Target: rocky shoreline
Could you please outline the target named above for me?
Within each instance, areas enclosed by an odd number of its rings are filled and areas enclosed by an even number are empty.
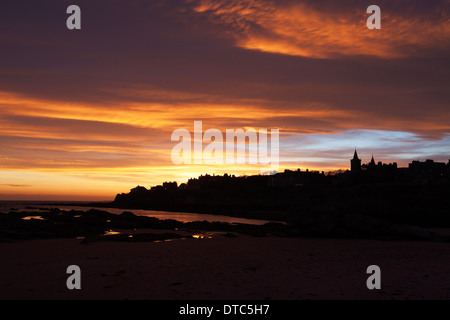
[[[30,211],[11,212],[0,214],[0,241],[4,242],[37,239],[68,238],[81,238],[85,243],[91,241],[152,241],[174,239],[182,237],[192,237],[200,231],[218,231],[228,233],[238,233],[261,237],[274,235],[285,236],[288,231],[285,225],[278,223],[270,223],[260,226],[248,224],[232,224],[217,222],[200,221],[196,222],[182,222],[169,219],[165,220],[143,216],[138,216],[126,210],[120,214],[113,214],[105,211],[92,209],[86,211],[72,210],[68,211],[55,208],[30,208]],[[166,230],[166,233],[156,232],[150,233],[146,230]],[[110,230],[123,230],[118,234],[111,234]],[[178,233],[183,232],[183,236]],[[139,235],[135,236],[138,231]]]
[[[98,241],[142,242],[163,241],[173,239],[197,237],[200,232],[218,232],[227,237],[237,237],[241,235],[256,237],[332,238],[427,241],[450,242],[450,238],[418,227],[388,223],[383,220],[361,215],[349,214],[344,215],[335,213],[319,212],[313,214],[298,216],[296,220],[287,224],[272,222],[261,225],[243,224],[201,221],[191,222],[182,222],[169,219],[165,220],[143,216],[138,216],[128,211],[124,211],[120,214],[113,214],[105,211],[92,209],[86,211],[74,210],[67,211],[56,208],[30,208],[20,212],[14,211],[0,214],[0,242],[8,242],[37,239],[78,238],[83,244]],[[120,230],[120,232],[110,232],[113,230]]]

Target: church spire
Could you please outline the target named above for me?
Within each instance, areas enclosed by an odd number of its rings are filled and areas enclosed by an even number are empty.
[[[350,160],[351,164],[351,171],[354,172],[359,172],[361,169],[361,161],[358,157],[358,155],[356,149],[355,147],[355,149],[354,156],[352,160]]]

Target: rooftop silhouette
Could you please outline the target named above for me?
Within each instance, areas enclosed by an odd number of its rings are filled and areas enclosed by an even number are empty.
[[[450,162],[444,163],[427,160],[423,162],[414,161],[404,168],[398,167],[396,163],[376,163],[373,155],[370,162],[362,165],[356,149],[350,165],[350,170],[331,172],[303,170],[289,170],[271,175],[236,176],[232,175],[202,175],[179,185],[175,182],[166,182],[161,185],[148,188],[139,186],[126,193],[118,194],[112,205],[119,208],[191,212],[229,215],[250,218],[283,221],[294,220],[305,214],[325,211],[340,214],[355,213],[379,218],[383,218],[400,223],[407,223],[440,226],[450,224]]]
[[[150,187],[150,189],[140,186],[138,186],[130,190],[130,194],[139,194],[148,191],[162,191],[214,189],[253,188],[259,189],[263,187],[297,187],[325,185],[329,184],[336,185],[342,185],[379,182],[432,182],[440,180],[444,181],[448,181],[450,176],[450,159],[447,164],[429,159],[423,162],[418,161],[414,161],[407,167],[402,168],[398,166],[396,162],[386,164],[381,162],[376,163],[373,154],[370,162],[365,164],[361,164],[362,160],[358,156],[356,148],[353,157],[350,161],[350,170],[331,172],[303,170],[299,169],[293,170],[289,170],[271,175],[238,176],[225,174],[223,176],[206,174],[198,177],[189,179],[187,183],[183,183],[178,186],[177,182],[165,182],[161,185]]]

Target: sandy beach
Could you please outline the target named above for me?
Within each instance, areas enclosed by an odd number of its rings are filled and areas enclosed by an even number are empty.
[[[310,299],[450,299],[450,243],[362,240],[281,238],[274,237],[258,238],[241,235],[236,238],[216,236],[211,239],[189,239],[158,242],[129,243],[119,242],[98,242],[80,245],[80,240],[73,239],[32,240],[10,243],[0,243],[0,299],[146,299],[150,300],[183,299],[222,299],[226,300],[259,299],[287,300]],[[68,290],[66,286],[66,270],[69,265],[78,265],[81,269],[81,290]],[[369,290],[366,286],[368,265],[378,265],[381,269],[381,290]]]

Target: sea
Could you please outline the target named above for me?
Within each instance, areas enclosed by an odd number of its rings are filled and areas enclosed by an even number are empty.
[[[122,209],[84,206],[82,202],[78,202],[79,206],[77,206],[72,202],[65,204],[61,201],[57,202],[45,201],[0,201],[0,213],[17,212],[22,212],[24,211],[37,214],[44,208],[56,208],[67,211],[74,210],[83,211],[85,212],[91,209],[102,210],[114,214],[120,214],[125,211],[131,212],[136,215],[141,216],[154,217],[162,220],[169,219],[185,222],[203,221],[214,222],[220,222],[234,224],[241,224],[262,225],[274,221],[251,219],[227,216],[223,215],[201,214],[184,212],[174,212],[150,210]]]

